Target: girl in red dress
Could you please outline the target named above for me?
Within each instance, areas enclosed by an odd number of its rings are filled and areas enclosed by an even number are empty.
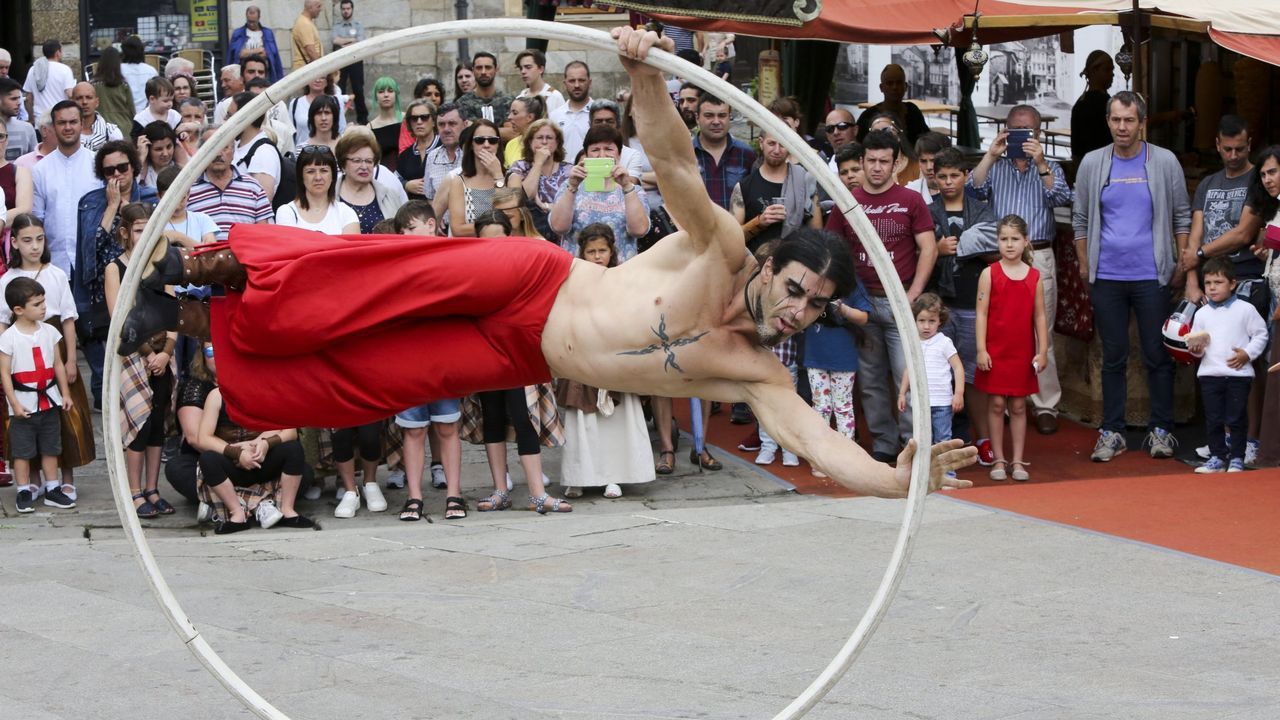
[[[1046,367],[1049,337],[1040,274],[1033,266],[1026,222],[1018,215],[1007,215],[997,225],[1000,260],[983,271],[979,279],[976,314],[977,371],[974,386],[990,395],[988,410],[995,461],[989,477],[999,482],[1011,476],[1016,481],[1030,480],[1023,457],[1026,427],[1026,396],[1039,392],[1037,374]],[[1012,461],[1004,460],[1003,431],[1006,407],[1009,415],[1012,444]]]

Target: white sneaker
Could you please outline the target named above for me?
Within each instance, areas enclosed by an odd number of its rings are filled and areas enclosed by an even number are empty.
[[[1260,448],[1260,442],[1257,440],[1247,440],[1244,461],[1245,467],[1254,467],[1257,462],[1257,458]]]
[[[622,490],[619,484],[609,483],[603,492],[603,496],[606,498],[620,498],[622,495]]]
[[[264,529],[269,529],[279,522],[283,517],[283,513],[277,508],[272,500],[261,500],[257,507],[255,514],[260,526]]]
[[[1211,456],[1211,452],[1209,447],[1206,443],[1206,445],[1198,447],[1195,450],[1196,455],[1203,460],[1207,460]]]
[[[197,509],[196,518],[198,523],[204,523],[210,521],[212,514],[212,506],[204,502],[200,502]]]
[[[360,503],[359,493],[353,491],[344,491],[342,498],[334,512],[334,518],[353,518],[358,510]]]
[[[371,512],[383,512],[387,510],[388,506],[387,502],[379,487],[376,482],[364,483],[363,490],[366,507]]]
[[[431,476],[431,486],[436,489],[441,489],[446,487],[447,485],[445,474],[442,465],[434,464],[430,466]]]
[[[800,463],[799,458],[794,453],[784,450],[782,454],[783,459],[781,464],[786,467],[797,467]]]
[[[757,455],[754,462],[759,465],[770,465],[776,460],[776,451],[772,449],[762,449]]]
[[[335,500],[341,501],[344,497],[345,492],[345,487],[341,480],[335,478]]]
[[[388,476],[386,480],[386,487],[389,489],[403,489],[406,484],[406,476],[404,470],[393,470]]]
[[[313,501],[318,500],[322,494],[322,488],[316,483],[311,484],[302,495],[306,500]]]

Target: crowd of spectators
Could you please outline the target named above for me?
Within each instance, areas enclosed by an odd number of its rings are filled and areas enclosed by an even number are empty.
[[[1190,349],[1210,357],[1206,394],[1215,398],[1204,471],[1233,470],[1280,453],[1264,409],[1280,401],[1280,385],[1264,388],[1257,317],[1272,319],[1280,278],[1271,248],[1280,246],[1280,148],[1267,148],[1254,163],[1249,132],[1239,118],[1224,116],[1216,139],[1224,170],[1203,180],[1192,200],[1173,153],[1144,140],[1145,101],[1125,91],[1098,102],[1111,141],[1080,158],[1073,190],[1061,165],[1045,156],[1039,112],[1025,104],[1010,109],[1004,128],[974,162],[929,128],[914,105],[904,102],[902,68],[888,66],[880,77],[886,100],[860,115],[834,108],[810,145],[866,212],[894,264],[883,281],[853,227],[777,136],[736,137],[730,105],[688,83],[672,82],[672,101],[690,129],[689,145],[710,199],[741,223],[748,249],[762,257],[800,227],[824,228],[847,239],[859,280],[853,293],[832,303],[821,322],[774,349],[814,408],[848,438],[859,430],[877,460],[892,462],[912,435],[910,403],[928,398],[937,438],[955,435],[975,444],[993,479],[1028,480],[1022,435],[1028,424],[1044,435],[1055,433],[1062,392],[1052,343],[1060,277],[1074,272],[1088,285],[1103,356],[1103,418],[1092,460],[1108,461],[1129,448],[1124,436],[1130,316],[1136,314],[1152,404],[1145,445],[1154,458],[1173,456],[1173,362],[1160,335],[1175,293],[1216,310],[1242,298],[1247,306],[1203,322],[1207,332],[1241,339],[1238,354],[1199,337]],[[424,77],[405,98],[393,78],[378,78],[365,99],[363,68],[352,64],[339,77],[317,76],[299,96],[278,103],[219,151],[164,226],[167,242],[191,248],[225,238],[236,223],[274,223],[330,234],[410,233],[460,237],[520,236],[546,239],[585,261],[609,267],[630,261],[675,228],[633,118],[630,100],[593,99],[591,68],[580,60],[565,66],[563,92],[545,81],[546,57],[532,48],[518,54],[511,67],[525,85],[517,95],[499,90],[499,57],[482,51],[456,68],[452,84]],[[608,498],[677,468],[670,399],[619,394],[566,381],[437,401],[365,427],[246,431],[221,412],[214,347],[193,332],[153,338],[124,361],[130,487],[142,518],[175,511],[158,486],[162,456],[173,491],[200,505],[225,533],[257,526],[309,526],[295,503],[321,498],[324,467],[337,474],[335,517],[388,510],[383,487],[408,489],[400,520],[420,520],[426,512],[422,481],[446,490],[445,518],[462,519],[469,510],[459,480],[461,439],[486,444],[495,490],[475,506],[486,512],[511,507],[506,441],[512,427],[533,510],[567,513],[569,502],[548,495],[538,449],[564,443],[563,489],[570,499],[598,486]],[[161,75],[144,62],[137,37],[104,52],[92,82],[75,82],[52,41],[23,84],[0,75],[0,185],[9,274],[43,284],[38,293],[20,282],[0,316],[32,318],[33,297],[45,297],[65,350],[45,353],[51,372],[28,398],[28,380],[3,372],[11,415],[36,414],[31,397],[74,405],[77,351],[84,353],[91,376],[84,405],[101,409],[106,332],[120,283],[153,206],[217,128],[283,73],[274,36],[251,6],[220,71],[224,99],[212,109],[195,97],[190,67],[174,60]],[[38,467],[29,460],[60,455],[35,429],[9,441],[25,512],[42,495],[55,508],[75,505],[73,463]],[[930,371],[930,387],[913,391],[905,378],[904,346],[890,309],[885,282],[900,284],[913,304]],[[292,32],[294,72],[325,52],[314,24],[320,0],[306,0]],[[801,460],[758,428],[739,444],[762,464],[799,465]],[[329,45],[335,50],[365,37],[350,0],[344,0]],[[1055,255],[1055,208],[1070,208],[1075,263],[1063,267]],[[770,108],[795,129],[803,126],[797,102],[783,97]],[[723,467],[705,448],[688,458],[699,470]],[[1011,416],[1013,454],[1007,463],[1002,441],[1005,412]],[[184,301],[200,302],[209,289],[183,285]],[[0,340],[0,361],[18,363],[10,343]],[[734,422],[753,423],[749,406],[735,406]],[[646,414],[656,430],[657,448],[650,447]]]

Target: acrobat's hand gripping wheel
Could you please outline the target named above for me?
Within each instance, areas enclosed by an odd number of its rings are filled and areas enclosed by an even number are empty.
[[[530,37],[561,41],[599,50],[616,51],[617,43],[605,32],[565,24],[519,19],[474,19],[419,26],[373,37],[326,56],[272,85],[223,125],[184,168],[152,217],[140,242],[144,258],[163,240],[164,223],[217,152],[280,100],[294,95],[316,76],[335,72],[350,64],[406,47],[467,37]],[[644,62],[667,73],[680,76],[717,95],[759,127],[776,136],[830,195],[864,244],[885,287],[899,333],[911,341],[904,343],[908,371],[915,387],[927,387],[922,354],[906,295],[894,272],[892,262],[862,209],[816,154],[789,127],[754,100],[711,73],[663,51],[654,50]],[[194,655],[245,707],[263,719],[288,720],[288,716],[264,699],[225,664],[184,613],[157,566],[129,498],[121,430],[121,403],[105,402],[104,437],[112,489],[119,516],[163,613]],[[913,409],[913,426],[919,449],[913,466],[910,491],[900,531],[887,568],[872,601],[848,640],[820,675],[797,698],[775,716],[775,720],[801,718],[837,683],[869,640],[884,615],[902,577],[920,520],[932,461],[929,407],[918,402]],[[144,265],[136,262],[127,269],[119,295],[122,306],[113,315],[106,346],[117,347],[124,318],[132,307]],[[120,396],[121,358],[111,351],[106,360],[104,397],[114,399]]]

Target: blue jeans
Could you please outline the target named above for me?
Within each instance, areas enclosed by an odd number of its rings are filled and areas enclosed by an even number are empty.
[[[932,425],[933,443],[941,442],[952,438],[952,421],[953,413],[951,405],[931,406],[931,423]]]
[[[1208,436],[1208,443],[1211,455],[1227,461],[1237,459],[1243,461],[1246,449],[1248,421],[1247,409],[1252,379],[1248,377],[1201,376],[1199,380]],[[1224,425],[1230,432],[1230,447],[1226,442],[1224,436]]]
[[[1140,281],[1116,281],[1098,279],[1091,286],[1091,299],[1094,310],[1096,328],[1102,344],[1103,430],[1121,432],[1125,430],[1125,411],[1127,400],[1127,369],[1130,346],[1129,321],[1131,311],[1136,317],[1143,360],[1147,371],[1151,410],[1147,429],[1159,428],[1168,431],[1173,430],[1173,387],[1175,364],[1163,347],[1162,328],[1171,311],[1171,299],[1168,289],[1154,280]]]

